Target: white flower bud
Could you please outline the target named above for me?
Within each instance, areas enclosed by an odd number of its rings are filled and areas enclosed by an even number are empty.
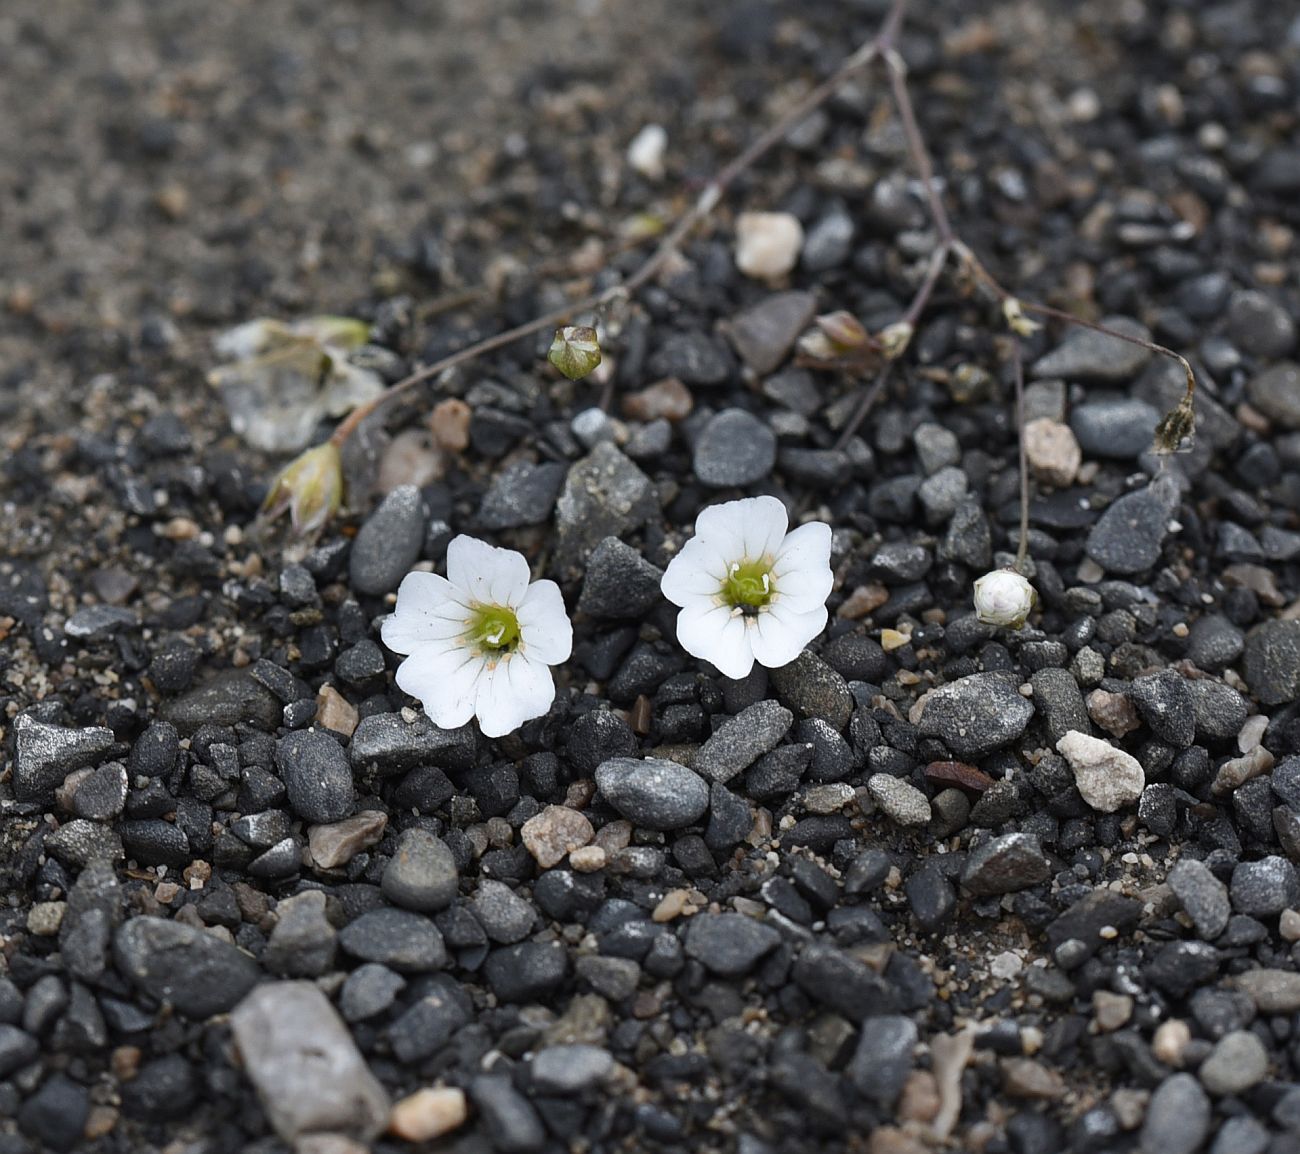
[[[974,600],[977,618],[981,623],[1018,629],[1023,627],[1037,600],[1036,592],[1026,578],[1014,569],[1004,568],[987,573],[975,581]]]

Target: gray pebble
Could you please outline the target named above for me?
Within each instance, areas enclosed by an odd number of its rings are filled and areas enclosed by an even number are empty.
[[[1269,1056],[1263,1044],[1255,1034],[1247,1030],[1235,1030],[1221,1038],[1198,1070],[1198,1076],[1207,1091],[1216,1096],[1239,1095],[1262,1081],[1267,1075],[1270,1062]]]
[[[1015,679],[1001,673],[980,673],[967,676],[933,691],[927,698],[918,729],[923,736],[939,738],[958,757],[981,757],[1016,740],[1025,730],[1034,714],[1034,706],[1020,694]]]
[[[1243,672],[1246,681],[1256,699],[1264,705],[1284,705],[1300,697],[1300,620],[1270,620],[1252,628],[1246,636]]]
[[[900,1015],[886,1014],[867,1019],[863,1024],[856,1050],[844,1073],[859,1095],[887,1111],[891,1110],[912,1071],[915,1050],[918,1040],[918,1028],[912,1020]]]
[[[323,1132],[345,1134],[367,1144],[387,1125],[389,1097],[369,1068],[340,1017],[320,989],[309,982],[282,982],[263,985],[248,996],[231,1015],[231,1030],[247,1076],[257,1090],[271,1124],[284,1142],[292,1144],[301,1135]]]
[[[699,775],[675,762],[659,759],[613,758],[601,764],[595,772],[596,783],[602,795],[621,815],[638,825],[657,830],[675,830],[690,825],[702,817],[708,806],[709,796],[708,785]]]
[[[339,936],[339,943],[347,953],[364,961],[376,962],[401,972],[423,972],[441,969],[446,963],[446,952],[442,936],[431,920],[417,913],[391,908],[378,908],[363,914],[343,928]]]
[[[1238,863],[1234,868],[1230,888],[1232,906],[1239,913],[1258,918],[1277,917],[1284,909],[1295,908],[1300,902],[1300,875],[1293,864],[1284,857],[1272,855],[1258,861]]]
[[[609,1051],[594,1045],[578,1043],[546,1047],[533,1057],[530,1069],[533,1084],[542,1094],[574,1095],[600,1084],[613,1071],[614,1059]]]
[[[1152,354],[1144,348],[1093,330],[1074,327],[1057,347],[1038,359],[1032,367],[1031,374],[1034,379],[1062,378],[1068,381],[1114,383],[1127,383],[1150,361]],[[1119,332],[1149,340],[1151,335],[1144,326],[1128,317],[1114,316],[1105,318],[1103,323]]]
[[[686,933],[685,952],[711,972],[724,977],[738,977],[750,972],[764,956],[780,945],[781,935],[775,928],[739,913],[703,914],[690,919]]]
[[[454,901],[459,891],[459,876],[454,855],[448,846],[431,832],[418,827],[406,830],[400,835],[394,854],[382,872],[381,887],[384,896],[395,905],[418,912],[432,912],[446,908]]]
[[[1101,400],[1091,400],[1073,410],[1070,417],[1070,425],[1086,457],[1125,460],[1135,460],[1151,447],[1155,428],[1162,415],[1153,406],[1130,396]]]
[[[329,823],[343,819],[351,813],[355,798],[352,773],[348,758],[339,742],[323,731],[309,730],[289,734],[277,743],[275,754],[276,768],[285,784],[289,804],[295,814],[311,823]]]
[[[1300,366],[1292,362],[1283,362],[1267,369],[1251,378],[1246,385],[1247,395],[1254,406],[1272,421],[1287,429],[1300,429]]]
[[[598,544],[589,559],[577,608],[581,612],[598,617],[620,619],[641,617],[659,602],[663,571],[649,562],[635,549],[615,537],[607,537]]]
[[[1167,881],[1185,911],[1192,920],[1199,937],[1210,942],[1218,937],[1226,927],[1232,910],[1227,887],[1216,877],[1204,863],[1196,859],[1184,858],[1177,863],[1168,875]]]
[[[1029,888],[1047,879],[1051,872],[1051,863],[1044,853],[1036,836],[1022,832],[1013,832],[989,840],[971,852],[962,874],[962,885],[972,896],[981,897],[1010,893]]]
[[[875,773],[867,780],[867,789],[872,799],[889,818],[901,826],[923,826],[932,819],[932,809],[928,798],[921,790],[902,779],[886,773]]]
[[[1152,1095],[1141,1131],[1140,1146],[1142,1154],[1194,1154],[1201,1147],[1209,1133],[1211,1110],[1209,1099],[1195,1077],[1184,1072],[1171,1076],[1159,1085]]]
[[[549,521],[567,472],[565,465],[554,461],[538,464],[527,461],[515,461],[502,468],[494,478],[480,505],[479,521],[486,528],[495,530],[545,524]]]
[[[257,965],[249,955],[205,931],[183,923],[142,916],[126,921],[114,934],[113,951],[116,968],[143,992],[160,1003],[169,1004],[186,1017],[201,1019],[231,1010],[262,976]]]
[[[750,485],[770,474],[776,460],[776,438],[770,427],[746,410],[733,408],[723,410],[708,421],[700,433],[694,447],[693,466],[696,475],[703,484],[719,488],[725,488]]]
[[[757,374],[766,375],[776,369],[785,358],[795,341],[812,320],[816,307],[816,299],[813,294],[804,292],[787,292],[772,295],[732,318],[722,329],[744,363]]]
[[[14,757],[13,780],[14,795],[21,801],[31,801],[47,804],[53,801],[55,790],[68,774],[96,763],[114,742],[113,730],[102,727],[75,729],[44,723],[27,714],[19,714],[14,723]]]
[[[1169,531],[1169,521],[1177,505],[1177,493],[1173,482],[1161,477],[1145,488],[1121,496],[1108,506],[1090,532],[1085,547],[1087,554],[1109,573],[1126,575],[1142,573],[1154,566],[1159,559],[1162,545]]]
[[[378,596],[395,590],[419,557],[423,547],[429,515],[419,489],[413,485],[402,485],[391,491],[365,521],[353,542],[348,563],[351,587],[361,594]]]
[[[776,747],[789,730],[793,722],[792,712],[773,700],[761,700],[723,722],[696,754],[694,769],[712,782],[725,783],[755,762],[763,754]]]
[[[482,879],[471,904],[472,911],[483,927],[489,939],[500,944],[511,944],[521,941],[528,936],[536,920],[536,914],[532,906],[502,882],[490,879]]]

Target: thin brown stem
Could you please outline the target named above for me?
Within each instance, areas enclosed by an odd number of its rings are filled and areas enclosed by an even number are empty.
[[[954,240],[954,249],[971,272],[1000,302],[1014,301],[1021,310],[1068,324],[1092,330],[1172,359],[1182,367],[1186,380],[1186,400],[1189,405],[1196,389],[1195,373],[1187,359],[1172,349],[1157,343],[1078,316],[1050,306],[1020,298],[1004,287],[992,274],[968,246],[959,240]]]
[[[1029,475],[1025,426],[1025,411],[1023,357],[1019,339],[1013,339],[1013,364],[1016,410],[1016,422],[1019,462],[1019,494],[1020,516],[1018,544],[1014,568],[1023,575],[1029,547],[1029,518],[1030,506]]]
[[[854,412],[840,433],[834,445],[835,450],[843,450],[855,434],[886,388],[896,362],[891,360],[886,363],[870,388],[866,391]]]
[[[329,440],[340,447],[367,417],[402,393],[450,369],[549,328],[559,326],[578,313],[600,311],[619,298],[631,296],[661,271],[693,230],[711,214],[735,180],[784,139],[794,127],[827,101],[848,79],[881,56],[891,53],[907,0],[895,0],[878,35],[851,53],[827,79],[814,87],[716,174],[642,265],[622,283],[475,343],[421,368],[394,384],[372,401],[353,410],[336,429]]]
[[[891,91],[903,130],[909,156],[920,177],[932,219],[941,241],[951,245],[955,238],[950,219],[936,185],[933,164],[917,121],[906,81],[906,66],[898,52],[890,48],[883,57],[888,69]]]

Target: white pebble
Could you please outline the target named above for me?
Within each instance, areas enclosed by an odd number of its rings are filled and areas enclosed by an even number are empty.
[[[664,177],[664,156],[668,140],[666,130],[658,124],[649,124],[642,128],[630,143],[626,155],[627,161],[631,168],[649,180],[658,181]]]
[[[797,262],[803,242],[803,229],[797,218],[788,213],[758,212],[741,213],[736,222],[736,265],[744,275],[759,279],[779,278],[790,272]]]

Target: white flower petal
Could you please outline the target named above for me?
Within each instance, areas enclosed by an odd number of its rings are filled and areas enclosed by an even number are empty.
[[[726,676],[733,678],[743,677],[752,669],[753,655],[749,647],[743,617],[726,606],[712,605],[700,601],[683,608],[677,619],[678,641],[692,656],[711,662]]]
[[[769,496],[761,496],[730,503],[738,507],[734,513],[739,518],[745,549],[743,558],[737,559],[757,561],[776,554],[786,536],[789,521],[786,507],[779,499]]]
[[[544,663],[531,661],[518,653],[498,661],[494,667],[486,670],[478,681],[475,708],[481,730],[486,737],[495,738],[511,733],[527,721],[545,713],[554,699],[554,685],[549,669]]]
[[[825,627],[829,615],[823,606],[806,613],[783,611],[770,607],[752,619],[756,623],[750,633],[750,643],[755,659],[767,668],[779,668],[794,660]]]
[[[519,552],[492,546],[481,540],[462,534],[454,538],[448,545],[446,562],[448,578],[467,600],[483,604],[516,607],[524,597],[532,576],[526,559]]]
[[[797,571],[813,573],[824,569],[829,572],[832,537],[830,526],[823,522],[810,522],[790,532],[778,549],[772,572],[775,579]]]
[[[412,572],[405,577],[399,587],[395,611],[381,624],[381,636],[385,644],[397,654],[411,654],[422,642],[459,636],[465,630],[468,611],[453,586],[444,578],[432,573]]]
[[[760,559],[767,552],[776,548],[788,526],[788,516],[782,503],[772,496],[760,496],[711,505],[698,514],[695,525],[695,539],[709,543],[731,563]]]
[[[454,729],[466,724],[474,715],[478,681],[486,664],[466,649],[458,645],[439,650],[431,644],[422,646],[399,666],[395,679],[400,689],[420,700],[425,711],[434,724],[444,729]]]
[[[568,660],[572,653],[573,631],[558,584],[550,580],[540,580],[529,586],[516,611],[521,633],[522,651],[528,659],[550,666]]]
[[[670,602],[683,607],[699,597],[713,598],[718,594],[727,575],[729,562],[714,545],[695,537],[686,543],[676,557],[671,560],[661,581],[661,591]]]

